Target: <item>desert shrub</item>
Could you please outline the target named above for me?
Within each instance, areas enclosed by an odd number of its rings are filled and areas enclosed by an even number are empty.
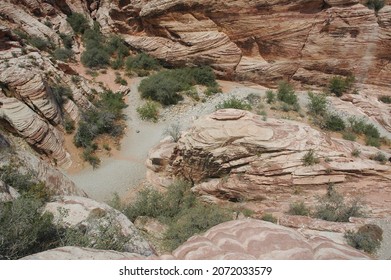
[[[316,155],[314,150],[312,149],[310,149],[301,159],[304,166],[310,166],[319,163],[319,160]]]
[[[58,237],[57,232],[52,223],[53,217],[51,214],[46,213],[42,214],[41,210],[44,202],[36,198],[23,196],[10,202],[4,203],[0,203],[0,259],[16,259],[55,247],[58,242]]]
[[[164,131],[164,135],[171,136],[176,143],[180,138],[181,134],[181,126],[177,123],[173,124],[172,124]]]
[[[119,56],[117,58],[111,61],[110,65],[112,68],[116,70],[122,68],[124,65],[124,61],[123,57]]]
[[[92,47],[88,48],[82,53],[81,58],[81,62],[86,66],[90,68],[98,68],[103,67],[109,65],[110,61],[110,58],[107,52],[99,47]]]
[[[356,140],[356,136],[353,132],[349,131],[344,131],[342,134],[343,139],[351,141],[355,141]]]
[[[309,102],[307,106],[310,114],[316,116],[322,116],[326,114],[327,106],[327,100],[325,95],[321,94],[315,94],[312,92],[308,92],[309,100]]]
[[[35,36],[31,36],[28,40],[29,43],[40,50],[46,50],[50,48],[51,47],[51,43],[48,40],[40,38],[41,37]]]
[[[217,83],[214,85],[208,86],[204,93],[206,94],[204,95],[210,96],[214,94],[222,92],[222,90],[218,84]]]
[[[244,110],[251,110],[252,106],[248,103],[235,97],[231,97],[230,99],[225,100],[216,106],[216,109],[226,109],[230,108]]]
[[[125,64],[126,68],[128,71],[135,70],[140,70],[140,69],[149,71],[152,70],[156,70],[160,68],[160,66],[157,60],[148,55],[144,53],[140,53],[136,55],[137,56],[127,58]]]
[[[212,227],[216,225],[227,221],[231,219],[232,214],[230,212],[215,205],[210,205],[196,204],[194,207],[182,210],[175,220],[174,220],[169,224],[169,228],[165,234],[165,244],[169,250],[173,250],[183,243],[190,237],[203,232]]]
[[[147,120],[155,122],[159,121],[158,120],[159,114],[159,110],[158,105],[156,102],[152,101],[148,101],[143,105],[142,105],[137,108],[137,112],[142,120]]]
[[[57,60],[66,61],[71,60],[74,54],[72,50],[71,49],[63,48],[58,48],[53,52],[53,57]]]
[[[262,220],[274,223],[277,223],[277,218],[275,217],[270,213],[267,213],[263,214],[263,215],[261,219]]]
[[[72,90],[67,86],[66,86],[59,84],[54,84],[50,86],[50,87],[54,97],[57,103],[61,109],[62,111],[63,105],[68,99],[72,99]]]
[[[198,84],[212,87],[217,85],[216,81],[216,77],[212,69],[208,66],[205,66],[201,67],[191,68],[191,74],[194,80],[194,84]]]
[[[349,76],[344,78],[339,76],[334,76],[329,82],[329,88],[330,92],[334,94],[338,97],[342,96],[346,91],[350,90],[355,80],[353,76]]]
[[[385,3],[385,1],[383,0],[369,0],[366,2],[366,6],[370,9],[374,10],[377,14],[378,11],[384,7]]]
[[[336,191],[334,189],[332,185],[330,185],[327,194],[323,196],[318,198],[318,202],[315,208],[314,216],[317,218],[329,221],[338,222],[348,222],[350,217],[361,217],[365,215],[362,205],[360,201],[356,199],[349,201],[345,201],[343,196]]]
[[[38,181],[34,180],[34,176],[33,172],[29,171],[22,173],[18,171],[18,165],[12,164],[8,164],[10,165],[1,166],[0,169],[0,180],[1,180],[6,184],[15,188],[22,192],[26,192],[34,186],[37,182]]]
[[[279,100],[290,105],[293,105],[297,103],[298,101],[297,97],[293,89],[292,85],[291,85],[287,82],[283,81],[279,83],[279,84],[277,92],[277,96],[278,100]]]
[[[69,35],[64,33],[60,33],[59,35],[62,41],[65,48],[67,49],[71,49],[73,44],[73,41],[72,36]]]
[[[347,241],[349,245],[357,249],[362,250],[366,252],[371,254],[376,252],[380,248],[383,237],[383,230],[379,226],[371,224],[366,224],[359,228],[357,232],[347,231],[344,236]]]
[[[305,205],[303,201],[299,201],[297,202],[291,203],[288,211],[288,214],[292,215],[307,216],[310,214],[310,211],[308,207],[306,206]]]
[[[266,100],[268,104],[274,103],[276,98],[276,97],[273,91],[271,90],[267,90],[266,93]]]
[[[325,116],[325,128],[330,130],[333,131],[342,131],[346,128],[344,120],[338,115],[333,113],[330,114],[327,114],[326,118]]]
[[[67,134],[72,134],[75,129],[75,123],[72,119],[67,116],[64,119],[63,126],[64,124],[64,128]]]
[[[387,96],[383,95],[379,97],[378,100],[382,102],[387,104],[391,104],[391,96]]]
[[[82,154],[82,156],[83,160],[91,164],[91,165],[94,169],[99,167],[99,166],[101,162],[99,158],[95,155],[94,154],[95,150],[96,150],[93,145],[90,145],[85,148]]]
[[[27,40],[29,37],[29,35],[25,32],[19,29],[16,29],[12,31],[20,38],[24,40]]]
[[[116,35],[112,36],[107,39],[106,48],[107,52],[111,55],[116,54],[117,57],[125,57],[129,55],[129,49],[125,42],[120,36]]]
[[[352,150],[351,155],[355,157],[358,157],[361,153],[362,152],[358,149],[356,148]]]
[[[79,13],[72,13],[71,15],[67,17],[67,21],[71,26],[74,32],[77,33],[82,34],[90,27],[87,19],[83,14]]]
[[[127,106],[125,102],[122,94],[118,92],[116,93],[115,93],[110,90],[106,90],[108,91],[105,91],[100,94],[99,101],[96,102],[96,106],[102,111],[106,111],[111,113],[114,114],[115,118],[118,119],[122,119],[125,117],[122,112]]]
[[[124,86],[128,84],[126,80],[122,78],[120,74],[118,73],[116,73],[115,83],[119,84],[124,85]]]
[[[370,159],[377,161],[383,164],[385,164],[387,161],[387,157],[381,152],[379,152],[375,154],[370,157]]]
[[[378,138],[376,138],[368,136],[365,138],[365,142],[367,146],[380,147],[381,143],[380,144],[380,139]]]

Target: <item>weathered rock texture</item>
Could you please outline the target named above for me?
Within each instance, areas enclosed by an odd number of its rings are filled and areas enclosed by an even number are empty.
[[[165,185],[170,182],[169,178],[182,177],[195,183],[193,190],[208,201],[228,200],[235,202],[245,201],[248,205],[257,204],[256,208],[273,212],[282,212],[287,210],[290,202],[303,199],[309,204],[315,202],[315,194],[325,194],[329,183],[337,184],[338,190],[348,197],[362,197],[372,210],[373,215],[383,215],[391,213],[391,194],[390,189],[391,169],[389,163],[382,164],[369,158],[380,151],[376,148],[364,146],[354,142],[333,138],[304,124],[292,121],[271,119],[264,121],[261,116],[255,115],[246,111],[228,109],[218,111],[195,121],[193,127],[183,134],[177,143],[162,143],[150,152],[147,162],[150,181],[155,184]],[[318,162],[314,165],[306,166],[302,158],[313,149],[314,157]],[[359,158],[350,155],[355,148],[361,151]]]
[[[163,60],[175,65],[187,65],[209,64],[228,78],[233,75],[239,78],[256,81],[265,84],[271,84],[282,78],[291,78],[305,84],[324,84],[332,75],[353,73],[359,82],[386,85],[391,83],[389,50],[391,43],[390,36],[391,8],[387,5],[377,13],[363,5],[363,1],[325,1],[321,0],[273,1],[218,1],[204,0],[200,1],[178,0],[153,0],[149,1],[101,1],[95,17],[105,31],[123,33],[128,43],[135,48],[145,51]]]
[[[79,116],[79,109],[88,109],[91,105],[86,96],[91,92],[82,78],[78,85],[72,82],[71,76],[64,73],[57,64],[51,61],[46,55],[31,47],[23,48],[21,44],[8,28],[2,26],[0,21],[0,39],[3,43],[0,48],[0,121],[10,131],[17,134],[27,141],[35,150],[51,159],[56,163],[65,167],[70,164],[70,157],[64,146],[63,130],[64,113],[68,114],[71,119],[78,120]],[[67,100],[61,109],[57,100],[62,96],[56,97],[52,90],[52,85],[60,85],[69,87],[72,92],[72,98]]]
[[[93,237],[101,234],[102,227],[118,227],[122,235],[130,238],[124,247],[124,251],[139,254],[145,256],[153,255],[154,251],[149,244],[141,235],[132,223],[128,219],[125,215],[105,204],[87,198],[72,196],[66,196],[64,197],[59,197],[53,202],[48,203],[45,207],[45,211],[51,212],[59,223],[66,227],[76,227],[83,228],[87,234]],[[62,213],[68,213],[64,216]]]
[[[305,236],[294,230],[270,223],[251,219],[245,219],[228,222],[215,226],[203,234],[192,237],[171,254],[173,255],[153,256],[149,259],[184,259],[188,260],[205,259],[266,259],[277,260],[302,259],[306,260],[315,259],[320,260],[335,259],[370,259],[367,255],[345,245],[338,244],[327,238],[316,236]],[[72,247],[64,247],[51,250],[26,257],[23,259],[117,259],[121,258],[140,259],[144,257],[117,252],[87,249]]]

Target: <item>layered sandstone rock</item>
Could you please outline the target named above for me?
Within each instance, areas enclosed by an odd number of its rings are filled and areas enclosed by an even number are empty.
[[[150,257],[150,259],[180,259],[191,260],[204,259],[209,260],[216,259],[235,260],[242,259],[246,260],[253,259],[287,260],[310,259],[324,260],[331,259],[370,259],[367,255],[345,245],[339,244],[334,242],[328,238],[308,235],[308,236],[303,235],[294,230],[270,223],[251,219],[245,219],[228,222],[215,226],[203,234],[192,237],[177,249],[170,255],[164,255],[159,257],[155,256]],[[51,250],[25,257],[24,259],[116,259],[120,258],[133,259],[143,259],[143,256],[132,255],[118,252],[86,249],[74,247],[64,247]]]
[[[48,211],[54,215],[54,219],[64,227],[72,227],[84,229],[87,235],[99,238],[99,235],[103,234],[101,231],[107,227],[113,229],[118,228],[121,235],[129,238],[129,239],[124,246],[124,251],[139,254],[145,256],[149,256],[153,254],[154,250],[149,244],[141,235],[131,221],[123,214],[104,203],[97,202],[91,199],[74,196],[66,196],[64,197],[59,197],[53,202],[47,204],[44,211]]]
[[[162,143],[150,152],[147,162],[150,178],[160,177],[159,181],[149,180],[153,183],[164,185],[169,183],[174,177],[182,177],[194,183],[193,191],[202,196],[205,200],[217,202],[227,200],[235,202],[245,201],[250,206],[254,206],[257,211],[285,212],[290,203],[296,200],[304,200],[310,205],[315,202],[316,195],[326,194],[327,184],[334,183],[346,197],[362,197],[372,210],[372,215],[383,215],[391,213],[389,184],[391,177],[391,169],[389,164],[382,164],[369,158],[380,152],[376,148],[364,146],[354,142],[329,137],[326,133],[318,131],[305,124],[292,121],[271,119],[264,121],[262,117],[245,111],[230,109],[225,109],[201,118],[195,121],[193,127],[183,134],[176,145],[169,143]],[[302,158],[312,150],[317,163],[307,166]],[[362,152],[359,157],[352,156],[352,151],[356,149]],[[383,153],[389,158],[389,154]]]

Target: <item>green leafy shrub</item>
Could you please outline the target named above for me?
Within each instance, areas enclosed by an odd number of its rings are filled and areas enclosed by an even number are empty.
[[[88,48],[82,53],[81,58],[81,62],[86,66],[90,68],[98,68],[103,67],[109,65],[110,61],[110,58],[107,52],[103,49],[102,49],[98,46],[96,47],[92,47]]]
[[[325,127],[330,130],[333,131],[342,131],[346,128],[344,120],[338,115],[336,114],[327,114],[326,118],[325,119]]]
[[[137,56],[127,58],[125,64],[126,68],[128,71],[137,70],[145,70],[149,71],[152,70],[156,70],[160,68],[160,66],[157,60],[144,53],[140,53],[136,55]]]
[[[0,249],[0,259],[18,259],[22,257],[49,249],[55,247],[59,238],[56,230],[52,223],[53,217],[51,214],[46,213],[42,214],[41,210],[43,205],[42,201],[36,198],[22,196],[12,202],[0,203],[0,240],[1,244]]]
[[[373,160],[380,162],[380,163],[385,164],[387,161],[387,157],[381,152],[379,152],[375,154],[370,157]]]
[[[310,114],[316,116],[322,116],[326,114],[327,110],[327,100],[325,95],[321,94],[315,94],[312,92],[308,92],[309,100],[309,102],[307,106]]]
[[[384,7],[385,3],[385,1],[383,0],[369,0],[366,2],[366,6],[370,9],[375,10],[376,13],[381,9]]]
[[[303,165],[306,166],[310,166],[319,163],[319,160],[316,155],[314,150],[312,149],[310,149],[302,158]]]
[[[350,217],[363,217],[365,214],[363,210],[363,207],[360,201],[356,199],[346,202],[343,196],[336,191],[334,189],[332,185],[330,185],[327,194],[323,196],[318,198],[318,203],[315,208],[314,217],[328,221],[339,222],[348,222]]]
[[[251,105],[246,102],[235,97],[231,97],[230,99],[224,101],[216,106],[216,109],[226,109],[230,108],[244,110],[251,110]]]
[[[53,53],[53,57],[57,60],[65,61],[69,61],[73,56],[74,54],[72,50],[71,49],[63,48],[57,48]]]
[[[73,98],[72,91],[68,86],[66,86],[59,84],[55,84],[50,86],[52,92],[55,99],[57,103],[61,109],[62,111],[63,105],[68,99],[72,99]]]
[[[275,102],[276,97],[273,91],[271,90],[267,90],[266,93],[266,100],[268,104],[271,104]]]
[[[73,44],[73,40],[72,36],[69,35],[64,33],[60,33],[59,35],[62,41],[65,48],[67,49],[71,49]]]
[[[380,147],[381,143],[380,144],[380,140],[379,138],[375,138],[370,136],[368,136],[365,138],[365,142],[367,146]]]
[[[335,76],[330,80],[329,84],[329,88],[330,92],[335,94],[338,97],[342,96],[346,91],[350,90],[353,84],[355,79],[353,76],[349,76],[345,78],[339,76]]]
[[[366,224],[359,228],[357,232],[347,231],[344,236],[347,241],[349,245],[359,250],[362,250],[366,252],[371,254],[376,252],[380,248],[383,237],[383,230],[379,226],[371,224]]]
[[[284,81],[283,81],[279,83],[279,84],[277,92],[277,96],[278,100],[279,100],[290,105],[293,105],[297,103],[298,101],[297,97],[293,89],[292,85]]]
[[[378,100],[382,102],[387,104],[391,104],[391,96],[387,96],[383,95],[379,97]]]
[[[159,110],[158,105],[156,102],[152,101],[148,101],[144,104],[137,108],[137,112],[142,120],[149,120],[157,123],[159,115]]]
[[[275,217],[270,213],[267,213],[263,214],[263,215],[261,219],[262,220],[274,223],[277,223],[277,218]]]
[[[77,33],[82,34],[89,28],[90,28],[87,18],[82,14],[80,13],[72,13],[71,15],[67,17],[67,21],[71,26],[74,32]]]
[[[299,201],[297,202],[291,203],[288,211],[288,214],[292,215],[307,216],[310,214],[310,210],[305,205],[303,201]]]
[[[353,132],[349,131],[344,131],[342,134],[343,139],[351,141],[355,141],[356,140],[356,136]]]
[[[71,118],[67,117],[65,117],[64,120],[64,128],[67,134],[72,134],[75,129],[75,123]]]
[[[40,50],[49,50],[47,49],[51,48],[51,44],[48,40],[40,38],[41,37],[35,36],[31,36],[28,40],[29,43]]]
[[[88,162],[89,163],[90,163],[93,168],[93,169],[98,168],[101,162],[99,158],[95,155],[94,154],[94,153],[96,149],[91,145],[85,148],[82,154],[82,156],[83,160]]]
[[[117,35],[113,35],[115,36],[112,36],[107,39],[106,48],[109,54],[111,55],[116,54],[117,57],[119,57],[123,58],[129,55],[129,49],[127,45],[123,39],[119,36]]]

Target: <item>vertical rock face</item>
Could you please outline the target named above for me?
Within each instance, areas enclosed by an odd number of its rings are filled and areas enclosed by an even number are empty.
[[[152,1],[102,1],[96,13],[96,18],[106,31],[112,31],[123,33],[128,43],[137,49],[145,51],[163,60],[176,65],[208,64],[227,77],[235,76],[242,79],[251,80],[265,84],[271,84],[283,78],[292,78],[299,83],[323,85],[330,75],[341,75],[354,74],[359,82],[381,85],[391,85],[389,61],[391,57],[388,51],[391,45],[389,25],[391,16],[390,7],[386,6],[377,13],[363,5],[363,1],[310,1],[306,0],[294,1],[222,1],[154,0]]]

